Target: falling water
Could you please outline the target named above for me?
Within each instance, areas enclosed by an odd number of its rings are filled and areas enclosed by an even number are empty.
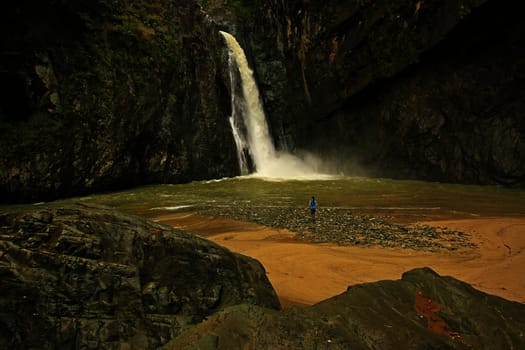
[[[230,122],[237,147],[241,174],[249,174],[250,167],[247,155],[253,162],[255,174],[264,177],[285,178],[309,177],[317,174],[313,162],[308,163],[302,159],[288,153],[276,151],[270,134],[258,89],[253,74],[243,50],[235,38],[231,34],[221,31],[220,33],[226,41],[229,51],[229,65],[232,96],[232,114],[230,118]]]
[[[253,77],[253,73],[249,66],[243,50],[233,36],[228,33],[220,31],[225,39],[229,49],[229,60],[230,76],[232,88],[232,115],[229,122],[232,124],[233,132],[238,147],[239,158],[241,162],[241,171],[247,167],[245,156],[245,150],[248,150],[252,158],[257,171],[262,170],[269,160],[275,157],[275,150],[270,136],[257,86]],[[238,96],[236,76],[237,70],[240,77],[241,92],[242,96]],[[242,131],[242,125],[246,126],[246,140]]]

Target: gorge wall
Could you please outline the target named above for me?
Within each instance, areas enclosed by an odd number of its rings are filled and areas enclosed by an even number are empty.
[[[229,1],[217,0],[157,1],[97,0],[84,5],[73,1],[28,1],[1,4],[0,99],[0,197],[2,202],[35,201],[150,183],[179,182],[237,175],[238,171],[233,139],[229,127],[230,102],[226,50],[218,29],[234,33],[246,51],[256,75],[276,146],[294,151],[305,150],[319,154],[327,161],[338,158],[336,171],[352,174],[471,183],[525,185],[524,64],[524,25],[514,2],[490,0],[362,1]]]
[[[1,201],[34,201],[156,182],[178,182],[234,175],[237,170],[234,144],[227,120],[229,113],[229,96],[221,68],[225,61],[224,43],[216,34],[217,30],[193,1],[120,1],[98,0],[85,3],[74,1],[33,1],[11,2],[0,5],[1,20],[0,85],[0,195]]]
[[[459,1],[300,1],[271,1],[246,32],[250,33],[247,38],[261,83],[261,88],[274,133],[280,137],[281,147],[304,149],[320,154],[325,160],[337,159],[337,171],[395,178],[413,178],[451,182],[487,184],[521,185],[525,183],[525,126],[523,116],[525,104],[524,80],[525,66],[525,27],[514,2],[506,1]]]

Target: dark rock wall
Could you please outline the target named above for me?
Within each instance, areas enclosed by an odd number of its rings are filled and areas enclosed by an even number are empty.
[[[311,0],[229,1],[217,0],[157,1],[99,0],[88,2],[27,0],[0,4],[0,202],[44,200],[149,183],[180,182],[237,175],[238,171],[234,144],[227,119],[230,113],[229,81],[226,70],[226,52],[219,28],[234,33],[247,53],[258,80],[274,139],[279,148],[311,151],[337,164],[332,170],[352,174],[486,184],[523,185],[525,181],[525,127],[523,123],[524,29],[517,2],[490,0],[461,0],[331,1]]]
[[[319,124],[322,136],[315,138],[325,143],[339,142],[351,157],[373,174],[405,178],[419,178],[451,182],[514,185],[525,185],[525,127],[523,115],[525,108],[525,92],[523,82],[525,75],[525,27],[515,11],[508,4],[490,2],[477,9],[460,23],[438,44],[420,55],[418,63],[408,67],[394,77],[369,88],[348,100],[344,106]],[[343,123],[345,128],[338,128],[337,123]]]
[[[71,1],[28,1],[3,3],[0,7],[1,18],[0,85],[0,196],[3,201],[47,199],[100,190],[113,189],[154,182],[179,182],[233,175],[237,173],[234,145],[227,119],[229,112],[229,92],[223,82],[224,46],[213,24],[193,1],[113,1],[99,0],[86,3]]]
[[[307,149],[322,155],[325,160],[337,159],[338,165],[335,170],[369,175],[471,183],[521,185],[525,184],[525,129],[523,125],[524,26],[515,3],[504,1],[333,1],[275,1],[269,2],[248,27],[250,49],[274,135],[281,147]]]

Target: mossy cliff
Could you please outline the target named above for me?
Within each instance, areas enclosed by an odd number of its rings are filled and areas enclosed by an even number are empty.
[[[39,200],[155,182],[177,182],[233,175],[237,172],[234,145],[227,118],[229,114],[229,92],[223,82],[224,45],[212,24],[194,1],[154,1],[100,0],[87,2],[46,0],[11,2],[0,5],[2,42],[0,58],[0,197],[2,201]]]
[[[517,2],[490,0],[399,0],[393,1],[249,0],[212,0],[160,1],[98,0],[82,3],[70,0],[23,1],[0,4],[0,199],[4,202],[41,200],[150,183],[179,182],[236,175],[238,171],[233,140],[229,127],[230,102],[226,50],[218,29],[233,32],[244,48],[257,78],[272,133],[278,147],[316,152],[326,160],[337,159],[337,171],[389,177],[414,178],[454,182],[513,185],[525,185],[525,128],[522,115],[525,105],[525,42],[525,26],[519,15]]]

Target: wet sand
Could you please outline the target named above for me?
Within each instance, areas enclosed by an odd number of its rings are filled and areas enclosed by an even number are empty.
[[[451,276],[470,284],[476,289],[511,300],[525,303],[525,280],[522,275],[525,264],[525,218],[515,217],[491,217],[426,221],[420,223],[433,226],[444,227],[471,234],[471,242],[476,244],[478,248],[453,251],[446,250],[434,252],[395,248],[340,246],[333,244],[309,243],[295,239],[295,234],[290,231],[262,226],[253,223],[224,219],[212,219],[192,213],[180,213],[158,216],[156,220],[203,236],[233,251],[255,258],[263,264],[283,306],[296,305],[310,305],[344,292],[348,286],[381,280],[399,280],[403,272],[418,267],[429,267],[441,275]]]

